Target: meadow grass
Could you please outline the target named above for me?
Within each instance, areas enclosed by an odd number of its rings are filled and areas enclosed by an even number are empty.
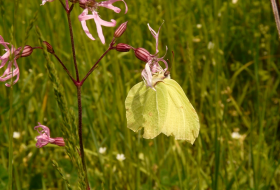
[[[82,86],[83,122],[83,131],[89,180],[92,189],[228,189],[280,189],[280,91],[279,40],[271,8],[270,2],[258,0],[238,1],[234,5],[231,1],[215,0],[211,1],[197,0],[169,1],[165,0],[145,1],[127,1],[129,9],[128,14],[124,15],[124,5],[120,1],[114,4],[122,8],[120,15],[100,7],[99,13],[104,20],[117,19],[117,25],[129,20],[127,30],[117,42],[127,43],[135,47],[143,47],[155,53],[155,41],[147,27],[147,23],[156,30],[165,21],[160,32],[159,55],[164,55],[166,45],[169,49],[166,56],[170,61],[171,77],[181,85],[199,115],[201,127],[199,137],[193,145],[161,134],[153,140],[142,139],[142,132],[135,133],[126,127],[126,122],[124,102],[130,88],[142,80],[141,72],[145,64],[136,58],[133,52],[123,53],[112,51],[102,60],[99,66]],[[8,161],[9,149],[8,130],[11,122],[13,131],[21,132],[20,138],[13,140],[13,187],[18,190],[37,189],[67,189],[66,184],[52,164],[52,160],[56,161],[73,188],[78,184],[78,175],[64,149],[53,145],[38,149],[34,139],[38,133],[32,129],[39,122],[51,128],[51,136],[62,136],[62,119],[45,66],[45,61],[42,50],[35,50],[30,57],[18,60],[20,71],[20,81],[11,89],[0,83],[0,189],[6,189],[8,182]],[[24,0],[12,2],[0,0],[0,33],[6,41],[11,42],[17,47],[21,46],[25,38],[28,24],[38,10],[38,18],[34,25],[39,27],[45,39],[53,46],[55,51],[74,76],[74,69],[66,15],[58,1],[40,6],[41,0],[30,1]],[[86,36],[77,17],[83,10],[76,5],[72,15],[78,64],[80,73],[83,77],[106,49],[112,38],[115,28],[102,27],[106,40],[106,45],[101,44],[100,40],[92,41]],[[52,57],[64,89],[69,107],[77,114],[76,89],[59,63]],[[27,45],[40,46],[34,26],[28,36]],[[87,22],[91,33],[97,38],[96,28],[93,20]],[[126,158],[123,162],[118,161],[115,156],[122,152]],[[231,132],[240,132],[241,138],[233,140]],[[103,155],[98,152],[100,147],[108,148]],[[1,46],[0,55],[4,53]],[[174,61],[171,55],[174,51]]]

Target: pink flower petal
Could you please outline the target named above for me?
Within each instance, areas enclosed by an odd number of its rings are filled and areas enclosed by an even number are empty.
[[[16,80],[13,81],[13,85],[18,82],[20,75],[19,69],[15,69],[17,70],[14,70],[13,75],[13,77],[17,76]],[[6,82],[5,86],[10,87],[11,87],[11,85],[7,83]],[[12,74],[11,77],[12,79]]]
[[[46,135],[50,137],[50,131],[48,127],[43,125],[38,122],[39,125],[34,127],[34,130],[37,130],[39,134],[40,132],[41,135],[45,133]],[[39,128],[42,128],[41,132],[40,130],[39,132]]]
[[[1,60],[6,59],[8,59],[10,55],[10,51],[7,51],[4,55],[0,57]]]
[[[0,81],[3,82],[8,80],[12,78],[13,77],[17,76],[16,80],[13,81],[13,83],[14,85],[17,81],[18,83],[20,72],[19,74],[19,69],[17,64],[15,59],[14,62],[15,69],[12,70],[12,62],[10,61],[8,65],[8,67],[0,78]],[[12,86],[11,85],[7,83],[5,85],[8,87]]]
[[[37,140],[36,145],[37,148],[40,148],[48,144],[49,143],[49,139],[51,139],[45,134],[43,134],[36,137]]]
[[[158,43],[159,39],[158,41],[159,34],[161,27],[164,22],[163,22],[159,28],[158,32],[157,33],[151,28],[149,24],[148,25],[150,31],[153,36],[156,40],[156,53],[154,54],[157,54],[159,52],[158,47]]]
[[[91,15],[88,15],[88,9],[85,9],[78,17],[78,18],[81,22],[82,27],[87,36],[92,40],[96,40],[95,39],[89,31],[89,30],[86,24],[86,20],[93,19],[95,18]]]
[[[111,18],[111,22],[108,22],[101,19],[97,13],[98,12],[93,12],[94,20],[96,24],[98,35],[102,43],[105,44],[105,40],[102,29],[101,25],[109,27],[114,27],[116,25],[116,21],[112,19]]]
[[[116,21],[112,19],[111,18],[111,22],[105,21],[100,18],[97,12],[93,12],[93,16],[95,21],[99,23],[101,25],[108,27],[114,27],[116,25]]]
[[[112,5],[114,3],[118,1],[123,1],[125,5],[126,8],[125,13],[126,14],[128,10],[128,8],[126,2],[123,0],[110,0],[106,1],[103,1],[99,3],[98,2],[98,6],[104,7],[112,10],[117,13],[120,13],[121,9]]]
[[[10,44],[6,42],[5,43],[3,38],[0,34],[0,44],[4,46],[7,52],[9,49],[7,45],[8,44]]]
[[[9,59],[1,59],[0,57],[0,59],[2,62],[0,66],[0,68],[4,67],[6,63],[8,60]]]
[[[143,78],[146,83],[146,85],[154,89],[152,85],[152,73],[150,67],[151,62],[150,61],[146,63],[145,68],[142,72],[142,74],[141,74]]]

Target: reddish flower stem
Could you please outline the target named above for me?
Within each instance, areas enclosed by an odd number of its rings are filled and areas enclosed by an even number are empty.
[[[76,56],[75,49],[74,40],[72,26],[70,15],[71,12],[73,8],[74,4],[72,4],[69,10],[65,9],[67,10],[67,15],[69,28],[71,41],[72,51],[74,62],[75,69],[76,73],[76,78],[77,82],[81,81],[79,79],[79,73],[77,65]]]
[[[98,64],[101,60],[110,50],[115,49],[115,47],[111,46],[110,46],[103,54],[97,61],[86,75],[81,81],[80,83],[82,86],[84,82],[88,77],[94,70],[95,69],[96,69]]]
[[[74,62],[75,69],[76,75],[76,81],[73,83],[76,85],[77,89],[78,110],[78,132],[79,136],[80,152],[81,157],[82,161],[83,168],[85,175],[85,182],[87,186],[87,190],[90,190],[89,184],[88,182],[87,171],[84,154],[84,149],[82,135],[82,112],[81,93],[81,85],[79,77],[79,73],[77,65],[75,49],[73,33],[70,15],[74,5],[73,3],[69,9],[66,8],[62,2],[61,2],[63,5],[67,13],[68,22],[70,34],[72,51]]]
[[[98,64],[101,60],[110,50],[114,49],[116,48],[112,46],[115,44],[115,38],[113,38],[112,42],[111,42],[109,47],[97,61],[92,67],[83,79],[80,81],[79,77],[79,73],[77,65],[76,56],[75,50],[73,33],[71,21],[70,16],[70,14],[73,8],[74,4],[73,3],[69,9],[68,9],[61,0],[60,1],[61,3],[67,13],[68,22],[70,34],[72,51],[74,62],[75,69],[76,73],[76,80],[73,78],[68,70],[59,58],[58,58],[55,53],[54,55],[63,67],[77,88],[78,111],[78,132],[79,138],[80,152],[81,160],[82,158],[83,169],[85,173],[85,182],[87,186],[87,190],[90,190],[89,183],[88,184],[87,170],[85,161],[84,150],[82,132],[82,111],[81,92],[81,88],[84,82],[93,71],[95,69],[96,69]]]
[[[71,79],[76,86],[76,81],[72,76],[67,68],[60,59],[55,53],[50,53],[53,55],[54,55],[59,62],[67,73],[68,75]],[[33,47],[33,49],[44,49],[41,47]]]
[[[63,2],[61,1],[63,0],[59,0],[65,10],[67,11],[67,9]]]
[[[77,85],[77,89],[78,105],[78,130],[79,128],[78,132],[79,138],[80,152],[81,160],[82,158],[83,169],[85,173],[85,176],[87,188],[88,190],[90,189],[87,176],[87,170],[85,161],[84,150],[83,144],[82,129],[82,111],[81,94],[81,86],[79,85]]]
[[[55,53],[53,54],[60,63],[64,69],[67,73],[69,77],[70,77],[74,84],[76,83],[76,81],[71,75],[69,71],[63,63]]]

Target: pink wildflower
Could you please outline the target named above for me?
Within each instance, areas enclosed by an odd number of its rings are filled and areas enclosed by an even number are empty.
[[[16,60],[21,57],[26,57],[32,54],[33,50],[33,48],[32,47],[28,45],[24,46],[23,50],[21,51],[22,48],[20,47],[16,49],[15,49],[12,45],[10,50],[8,46],[6,45],[10,44],[6,42],[5,43],[3,38],[0,34],[0,44],[4,46],[6,53],[2,56],[0,56],[0,62],[1,60],[0,69],[5,66],[8,61],[8,65],[2,76],[0,76],[0,81],[3,82],[8,80],[16,76],[17,78],[13,82],[14,85],[19,79],[20,74],[18,65],[17,64]],[[12,86],[11,85],[7,83],[5,85],[8,87]],[[13,56],[13,60],[9,60],[9,59],[12,55]]]
[[[19,69],[19,68],[16,61],[16,54],[12,61],[9,61],[9,58],[11,54],[16,53],[14,54],[19,53],[20,49],[19,47],[16,51],[13,45],[10,50],[8,46],[6,46],[10,43],[5,42],[2,36],[0,34],[0,44],[4,46],[6,52],[4,55],[0,56],[0,61],[2,61],[0,65],[0,69],[5,66],[8,61],[8,66],[6,70],[4,72],[2,76],[0,76],[0,81],[3,82],[8,80],[16,76],[17,78],[13,82],[14,85],[19,79],[19,74],[20,76]],[[5,85],[8,87],[12,86],[11,85],[7,83]],[[16,67],[13,70],[12,66]]]
[[[51,138],[50,135],[50,131],[48,127],[40,124],[41,123],[37,123],[40,125],[34,127],[34,130],[37,130],[40,135],[36,137],[37,141],[36,146],[38,148],[40,148],[48,144],[48,143],[55,144],[59,146],[65,146],[65,143],[63,138],[61,137]],[[39,128],[42,128],[41,132],[40,130],[39,132]]]
[[[78,17],[81,22],[83,29],[88,37],[92,40],[95,40],[89,31],[89,30],[86,24],[86,21],[93,18],[96,24],[98,35],[102,43],[105,44],[105,40],[101,26],[113,27],[116,25],[116,21],[112,19],[111,18],[111,22],[109,22],[102,20],[99,16],[97,11],[98,7],[104,7],[112,10],[117,13],[120,13],[121,9],[112,5],[114,3],[118,1],[123,1],[125,5],[126,9],[125,12],[126,14],[128,9],[124,0],[111,0],[99,2],[95,2],[95,0],[80,0],[80,7],[83,8],[84,8],[84,10]],[[87,12],[91,11],[92,13],[91,15]]]
[[[153,81],[153,75],[160,72],[165,73],[166,70],[167,72],[168,67],[168,63],[164,60],[165,54],[163,57],[159,58],[158,57],[159,50],[158,49],[158,42],[159,32],[161,28],[161,25],[157,33],[148,25],[149,29],[156,40],[156,52],[154,55],[150,54],[147,50],[143,48],[139,48],[135,49],[135,56],[141,60],[146,62],[145,68],[142,72],[141,74],[147,86],[151,87],[153,89],[156,82],[158,82],[160,79]],[[166,67],[167,68],[163,69],[162,68],[159,63],[160,61],[164,63]],[[170,76],[168,75],[164,77],[170,78]],[[166,52],[168,48],[166,46]]]

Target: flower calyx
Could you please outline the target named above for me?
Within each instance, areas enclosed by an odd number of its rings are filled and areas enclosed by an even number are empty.
[[[152,58],[152,56],[149,51],[144,48],[139,47],[141,48],[136,48],[134,51],[136,57],[142,61],[147,62]]]
[[[47,47],[47,51],[52,54],[56,53],[55,52],[52,46],[51,47],[51,43],[50,45],[47,41],[43,41],[43,42],[46,46]]]
[[[116,30],[114,34],[114,37],[117,38],[121,37],[122,35],[126,30],[128,21],[127,21],[123,23],[116,29]]]
[[[117,44],[115,49],[120,52],[126,52],[131,51],[129,50],[134,48],[130,46],[130,45],[122,43],[118,43],[120,44]]]
[[[80,0],[79,2],[79,6],[83,9],[87,9],[92,10],[92,11],[97,9],[98,5],[97,7],[97,4],[95,0]]]

